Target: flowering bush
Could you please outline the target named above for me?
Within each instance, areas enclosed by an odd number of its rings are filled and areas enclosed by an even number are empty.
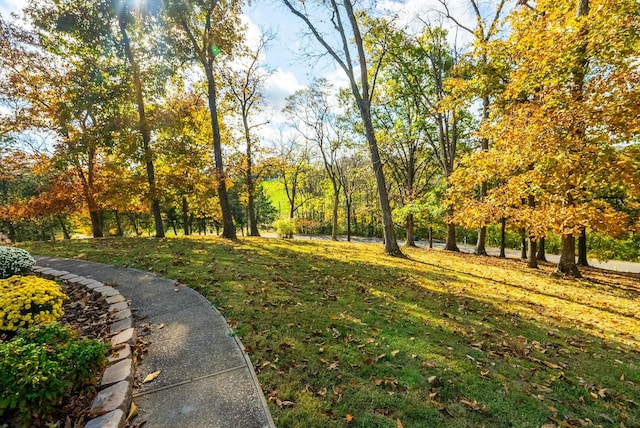
[[[0,279],[0,331],[13,331],[39,323],[44,323],[54,321],[63,315],[62,303],[67,297],[62,291],[61,287],[53,281],[33,276],[14,276],[7,279]]]
[[[8,278],[10,276],[26,272],[35,265],[35,261],[28,252],[20,248],[0,246],[0,279]]]

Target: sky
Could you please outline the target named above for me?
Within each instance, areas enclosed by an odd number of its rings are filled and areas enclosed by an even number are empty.
[[[266,109],[256,121],[262,122],[268,118],[271,123],[259,131],[263,141],[281,138],[280,131],[286,119],[281,112],[285,104],[286,97],[307,86],[316,77],[322,77],[335,87],[346,87],[348,82],[342,70],[334,63],[326,58],[316,62],[303,57],[302,53],[318,51],[319,45],[308,37],[304,37],[305,25],[287,9],[280,0],[254,0],[251,6],[245,9],[244,21],[248,28],[248,39],[256,41],[262,31],[272,31],[276,36],[267,48],[262,62],[269,73],[264,92]],[[422,25],[421,20],[441,20],[435,11],[443,9],[438,0],[378,0],[378,7],[382,14],[393,17],[401,26],[416,30]],[[474,18],[468,0],[447,0],[451,13],[466,25],[474,27]],[[27,4],[27,0],[0,0],[0,13],[6,17],[12,12],[17,12]],[[453,23],[442,20],[444,25],[448,25],[452,28],[450,32],[451,42],[455,42],[459,45],[468,42],[468,35],[463,32],[455,31]],[[490,5],[493,0],[481,0],[481,4]]]

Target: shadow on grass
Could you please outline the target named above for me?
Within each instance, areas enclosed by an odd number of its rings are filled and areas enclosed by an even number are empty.
[[[614,338],[607,340],[578,327],[572,318],[533,301],[518,301],[521,291],[584,306],[597,317],[610,317],[612,313],[592,304],[525,287],[515,281],[502,281],[425,259],[435,255],[413,252],[410,260],[398,260],[342,243],[242,239],[237,242],[188,238],[157,240],[101,240],[48,248],[63,257],[82,252],[87,259],[152,270],[192,286],[211,299],[240,334],[255,365],[279,427],[345,427],[347,415],[354,417],[349,426],[370,427],[395,427],[398,420],[406,427],[537,427],[552,422],[566,426],[639,426],[640,358],[636,349]],[[505,290],[494,290],[487,283],[505,286]],[[483,285],[483,295],[470,294]],[[464,259],[471,269],[474,260]],[[586,286],[572,281],[572,287]]]

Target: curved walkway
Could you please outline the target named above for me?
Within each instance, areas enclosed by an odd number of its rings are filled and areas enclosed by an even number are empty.
[[[232,333],[223,317],[211,303],[198,293],[171,280],[143,271],[78,260],[36,257],[37,265],[66,271],[114,286],[130,302],[134,317],[134,326],[142,339],[148,343],[146,357],[136,365],[136,378],[140,386],[133,391],[133,400],[138,407],[137,421],[146,421],[146,427],[235,428],[268,428],[275,427],[250,361],[237,337]],[[161,372],[153,382],[141,383],[146,376],[157,371]]]

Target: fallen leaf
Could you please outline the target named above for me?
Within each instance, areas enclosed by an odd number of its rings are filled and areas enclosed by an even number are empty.
[[[161,369],[150,374],[145,377],[142,383],[146,383],[151,382],[157,378],[160,375],[161,371]]]
[[[435,400],[431,400],[431,401],[441,414],[448,417],[453,417],[453,416],[446,407],[445,405]]]
[[[397,424],[397,428],[403,428],[403,426],[400,420],[398,418],[396,421]]]
[[[560,369],[563,367],[559,365],[545,360],[541,360],[542,363],[548,367],[554,369]]]
[[[476,401],[471,401],[464,399],[460,399],[459,402],[465,405],[474,411],[479,411],[482,409],[481,408],[480,404]]]
[[[350,423],[355,419],[353,415],[349,414],[348,413],[345,417],[345,421],[348,423]]]
[[[138,409],[136,404],[132,401],[131,404],[130,409],[125,421],[128,422],[134,417],[138,414]]]
[[[392,357],[394,357],[401,351],[397,350],[395,350],[390,353]]]
[[[575,425],[569,423],[556,417],[551,417],[548,419],[550,419],[556,423],[559,427],[568,428],[580,428]]]

